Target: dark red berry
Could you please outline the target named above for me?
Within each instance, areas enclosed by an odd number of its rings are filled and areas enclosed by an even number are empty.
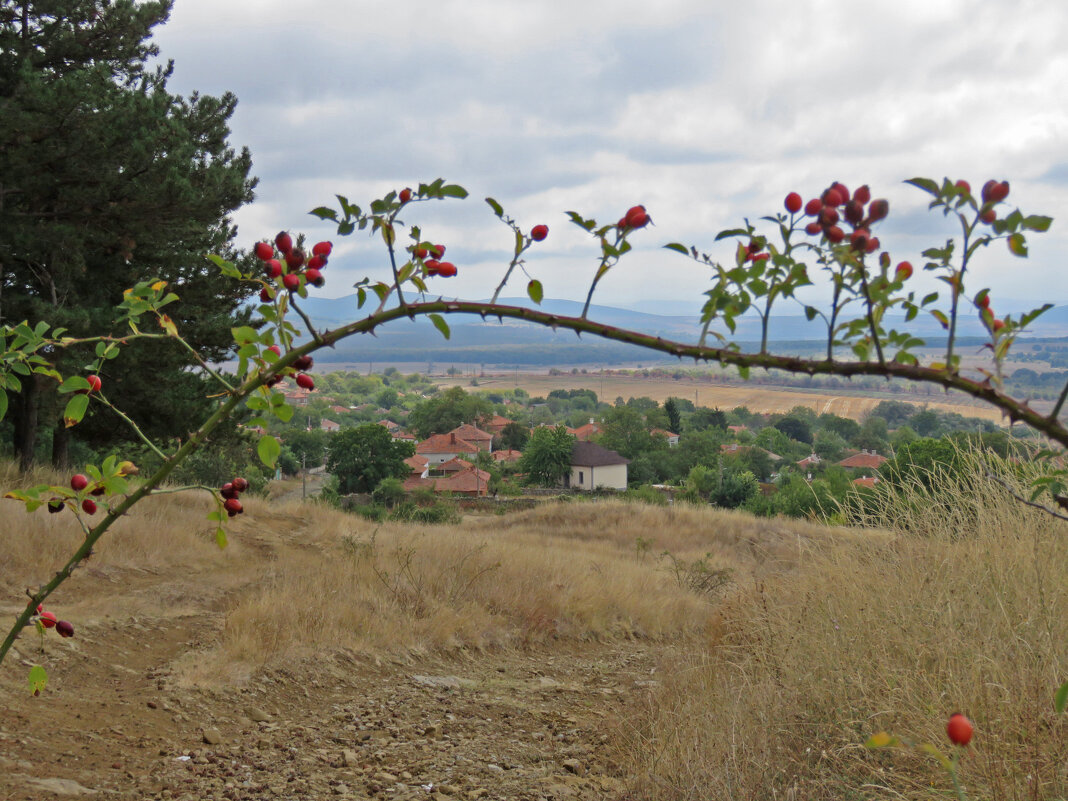
[[[305,272],[305,276],[307,283],[311,284],[317,287],[321,287],[325,284],[325,280],[321,273],[317,268],[309,267]]]
[[[844,199],[837,189],[831,188],[826,191],[822,197],[823,204],[826,206],[836,207],[840,205],[844,202]]]
[[[982,222],[988,224],[992,224],[997,218],[996,212],[993,208],[989,208],[982,211],[979,216]]]
[[[296,291],[299,287],[300,283],[299,274],[295,273],[288,273],[283,278],[283,284],[288,291]]]
[[[814,216],[818,215],[823,207],[822,201],[814,197],[813,199],[809,200],[805,206],[805,213],[809,216]]]
[[[80,492],[88,486],[89,480],[84,474],[76,474],[70,478],[70,487],[76,492]]]
[[[828,226],[833,225],[839,221],[839,214],[836,208],[831,205],[826,205],[821,211],[819,217],[820,223],[824,226]]]
[[[97,505],[91,498],[87,498],[82,501],[81,508],[87,515],[91,515],[95,514],[97,510]]]
[[[255,245],[254,251],[256,256],[263,261],[266,261],[272,258],[274,254],[274,246],[267,242],[260,242]]]
[[[61,499],[51,499],[47,505],[48,511],[53,514],[60,512],[64,509],[65,505]]]
[[[412,196],[412,191],[408,188],[404,188],[399,194],[399,199],[401,203],[407,203],[411,200]]]
[[[845,205],[844,214],[845,219],[850,223],[855,225],[860,223],[864,216],[864,209],[862,204],[855,200],[851,200]]]
[[[786,197],[784,203],[786,209],[789,213],[793,214],[797,213],[801,210],[803,203],[802,197],[796,192],[791,192]]]
[[[240,501],[235,496],[230,498],[226,499],[223,505],[227,512],[228,516],[232,517],[243,512],[243,507]]]
[[[281,262],[277,259],[271,259],[267,261],[265,266],[267,274],[270,279],[277,279],[283,272],[283,268]]]
[[[816,235],[820,234],[822,230],[822,225],[818,222],[812,222],[807,224],[805,228],[806,233],[810,235]]]
[[[327,266],[328,261],[325,256],[318,255],[314,255],[310,260],[309,258],[307,265],[309,269],[313,269],[320,270],[326,266]]]
[[[322,241],[313,246],[312,251],[313,255],[327,257],[332,253],[332,243],[328,241]]]
[[[875,222],[884,218],[888,215],[889,207],[888,201],[884,199],[878,199],[871,202],[869,209],[869,214],[868,218],[870,222]]]
[[[639,205],[630,208],[627,212],[624,218],[627,226],[633,228],[642,228],[648,223],[650,219],[644,206]]]
[[[73,637],[74,633],[74,626],[69,622],[64,620],[60,620],[55,623],[55,630],[61,637],[68,638]]]
[[[862,205],[866,205],[871,199],[871,193],[868,185],[863,185],[854,191],[853,199]]]
[[[249,482],[242,477],[235,477],[231,483],[234,489],[239,492],[245,492],[249,487]]]
[[[299,249],[293,249],[285,254],[285,260],[287,267],[291,270],[299,269],[304,264],[305,258],[304,252]]]
[[[54,613],[49,611],[39,610],[39,619],[42,625],[46,628],[51,628],[55,627],[58,621]]]
[[[309,391],[314,390],[315,386],[313,378],[311,376],[304,373],[299,373],[295,379],[298,386]]]
[[[313,365],[313,360],[312,356],[305,354],[294,360],[293,365],[294,368],[299,371],[308,371]]]
[[[229,482],[220,487],[220,496],[226,499],[236,498],[238,493],[231,482]]]
[[[452,262],[441,262],[438,267],[438,274],[442,277],[454,277],[457,273],[457,268]]]
[[[844,230],[837,226],[830,226],[825,230],[825,235],[831,243],[836,244],[842,241],[845,235]]]
[[[532,227],[530,234],[532,240],[540,242],[546,238],[548,234],[548,225],[540,224]]]
[[[434,245],[429,248],[430,252],[435,258],[440,260],[443,256],[446,250],[445,246],[438,244],[439,245]]]
[[[291,236],[287,232],[283,231],[278,234],[275,239],[275,243],[279,251],[284,254],[288,254],[293,246],[293,241]]]

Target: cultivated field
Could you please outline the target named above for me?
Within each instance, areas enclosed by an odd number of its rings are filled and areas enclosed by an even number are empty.
[[[860,390],[852,391],[808,390],[799,388],[767,386],[739,381],[731,384],[714,383],[686,378],[680,379],[627,376],[606,373],[603,377],[597,373],[552,375],[519,372],[515,373],[488,373],[477,378],[477,390],[522,388],[532,396],[545,396],[554,389],[592,389],[603,402],[613,403],[617,397],[627,398],[646,396],[661,402],[672,396],[688,399],[699,405],[727,410],[743,405],[755,412],[766,413],[785,412],[796,406],[805,406],[821,414],[827,412],[859,420],[882,400],[900,400],[937,410],[1002,422],[1002,417],[998,411],[962,395],[950,395],[933,388],[930,395],[921,395]],[[444,377],[436,382],[440,387],[461,386],[472,392],[470,378]]]

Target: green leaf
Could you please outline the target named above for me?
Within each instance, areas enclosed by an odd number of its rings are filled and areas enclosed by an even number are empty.
[[[536,304],[540,304],[543,297],[543,288],[541,282],[535,279],[529,281],[527,288],[527,293],[531,300]]]
[[[284,405],[272,407],[272,410],[275,416],[282,422],[289,422],[294,415],[295,411],[294,407],[288,404],[282,404]]]
[[[429,318],[434,325],[447,341],[450,337],[451,333],[448,325],[441,315],[432,313],[428,315]]]
[[[8,397],[6,392],[0,389],[0,421],[4,418],[8,409],[9,402]]]
[[[812,321],[819,314],[819,310],[812,306],[805,306],[805,314],[808,321]]]
[[[669,243],[663,247],[683,254],[684,255],[690,255],[690,249],[683,245],[679,243]]]
[[[86,393],[90,388],[89,382],[83,376],[71,376],[63,382],[57,391],[61,394],[76,392]]]
[[[89,395],[85,394],[73,395],[68,402],[64,412],[64,416],[65,426],[69,428],[81,422],[88,407],[89,401]]]
[[[1052,218],[1047,216],[1037,215],[1030,215],[1022,220],[1022,227],[1026,229],[1038,232],[1044,232],[1048,230],[1052,222]]]
[[[220,525],[216,530],[216,541],[218,546],[221,550],[227,546],[227,539],[226,534],[223,528]]]
[[[1019,233],[1014,233],[1008,237],[1008,245],[1010,252],[1019,257],[1026,257],[1028,254],[1025,237]]]
[[[315,216],[323,220],[330,220],[338,223],[337,212],[329,207],[322,206],[314,209],[309,214]]]
[[[1063,714],[1068,704],[1068,681],[1064,682],[1054,695],[1054,709],[1057,714]]]
[[[46,687],[48,683],[48,675],[45,669],[39,665],[35,665],[30,669],[28,677],[29,690],[32,695],[39,695]]]
[[[750,232],[746,229],[727,229],[719,232],[715,237],[715,241],[719,241],[725,238],[740,236],[749,236]]]
[[[918,177],[907,180],[904,183],[912,185],[936,197],[940,196],[940,187],[934,180]]]
[[[493,210],[496,216],[499,218],[503,217],[504,211],[502,206],[493,198],[487,197],[485,201]]]
[[[257,450],[260,460],[268,467],[275,467],[281,449],[278,441],[273,437],[269,435],[265,435],[261,437],[257,446]]]
[[[452,197],[462,199],[468,196],[467,190],[458,185],[443,185],[440,190],[441,195],[447,197]]]

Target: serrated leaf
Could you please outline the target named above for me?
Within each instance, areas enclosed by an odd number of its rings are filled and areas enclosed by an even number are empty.
[[[448,324],[441,315],[432,313],[427,316],[447,341],[450,338],[451,334]]]
[[[1052,218],[1047,216],[1037,215],[1029,215],[1022,220],[1022,226],[1026,229],[1038,232],[1044,232],[1048,230],[1052,222]]]
[[[663,246],[665,249],[669,249],[683,254],[684,255],[690,255],[690,249],[680,243],[670,243]]]
[[[499,218],[503,217],[504,212],[503,208],[495,199],[491,197],[486,197],[485,201],[493,210],[496,216]]]
[[[1054,699],[1054,709],[1057,714],[1063,714],[1068,704],[1068,681],[1067,681],[1061,685],[1055,694]]]
[[[1008,237],[1007,241],[1010,252],[1019,257],[1026,257],[1028,254],[1025,237],[1019,233],[1014,233]]]
[[[48,675],[46,670],[40,665],[34,665],[30,670],[28,676],[29,692],[33,695],[38,695],[47,687],[48,681]]]
[[[280,445],[276,439],[269,435],[264,435],[260,439],[257,445],[257,452],[260,459],[266,466],[274,468],[281,450]]]
[[[719,241],[725,238],[740,236],[749,236],[750,232],[745,229],[728,229],[719,232],[715,237],[715,241]]]
[[[85,394],[73,395],[68,402],[64,412],[64,419],[65,427],[69,428],[81,422],[88,407],[89,401],[89,395]]]
[[[65,380],[61,386],[56,390],[61,394],[65,394],[75,392],[87,392],[90,388],[89,382],[83,376],[71,376]]]
[[[529,281],[527,288],[527,293],[531,300],[536,304],[540,304],[543,297],[543,288],[541,282],[535,279]]]
[[[936,197],[940,196],[940,187],[934,180],[918,177],[907,180],[904,183],[912,185]]]
[[[462,199],[468,197],[468,191],[459,185],[443,185],[440,190],[440,195],[447,197],[452,197]]]
[[[330,208],[324,206],[320,206],[308,213],[323,220],[330,220],[336,222],[338,221],[336,211]]]

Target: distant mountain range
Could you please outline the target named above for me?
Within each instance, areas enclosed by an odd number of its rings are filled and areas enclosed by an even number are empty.
[[[606,364],[650,360],[649,350],[588,336],[578,337],[573,331],[557,330],[518,320],[485,320],[473,315],[449,315],[450,339],[446,341],[427,319],[396,321],[379,329],[376,334],[353,337],[316,356],[320,362],[359,362],[363,361],[402,362],[448,361],[503,366],[570,364]],[[606,306],[592,306],[588,317],[599,322],[683,342],[696,342],[701,326],[698,315],[663,315]],[[772,316],[768,339],[785,348],[812,350],[827,336],[819,318],[811,323],[802,315]],[[355,294],[344,298],[330,299],[310,297],[300,304],[319,328],[334,328],[366,315],[366,310],[357,310]],[[1048,311],[1028,329],[1028,336],[1038,338],[1068,337],[1068,306],[1058,306]],[[923,314],[909,324],[909,329],[933,345],[945,336],[939,322]],[[742,318],[732,339],[741,343],[760,342],[760,323],[754,315]],[[550,313],[571,316],[581,315],[582,304],[576,301],[544,299],[539,308]],[[985,337],[985,331],[976,317],[969,315],[959,322],[960,337]],[[505,305],[530,305],[528,298],[500,298]],[[905,327],[903,316],[887,318],[888,327]]]

